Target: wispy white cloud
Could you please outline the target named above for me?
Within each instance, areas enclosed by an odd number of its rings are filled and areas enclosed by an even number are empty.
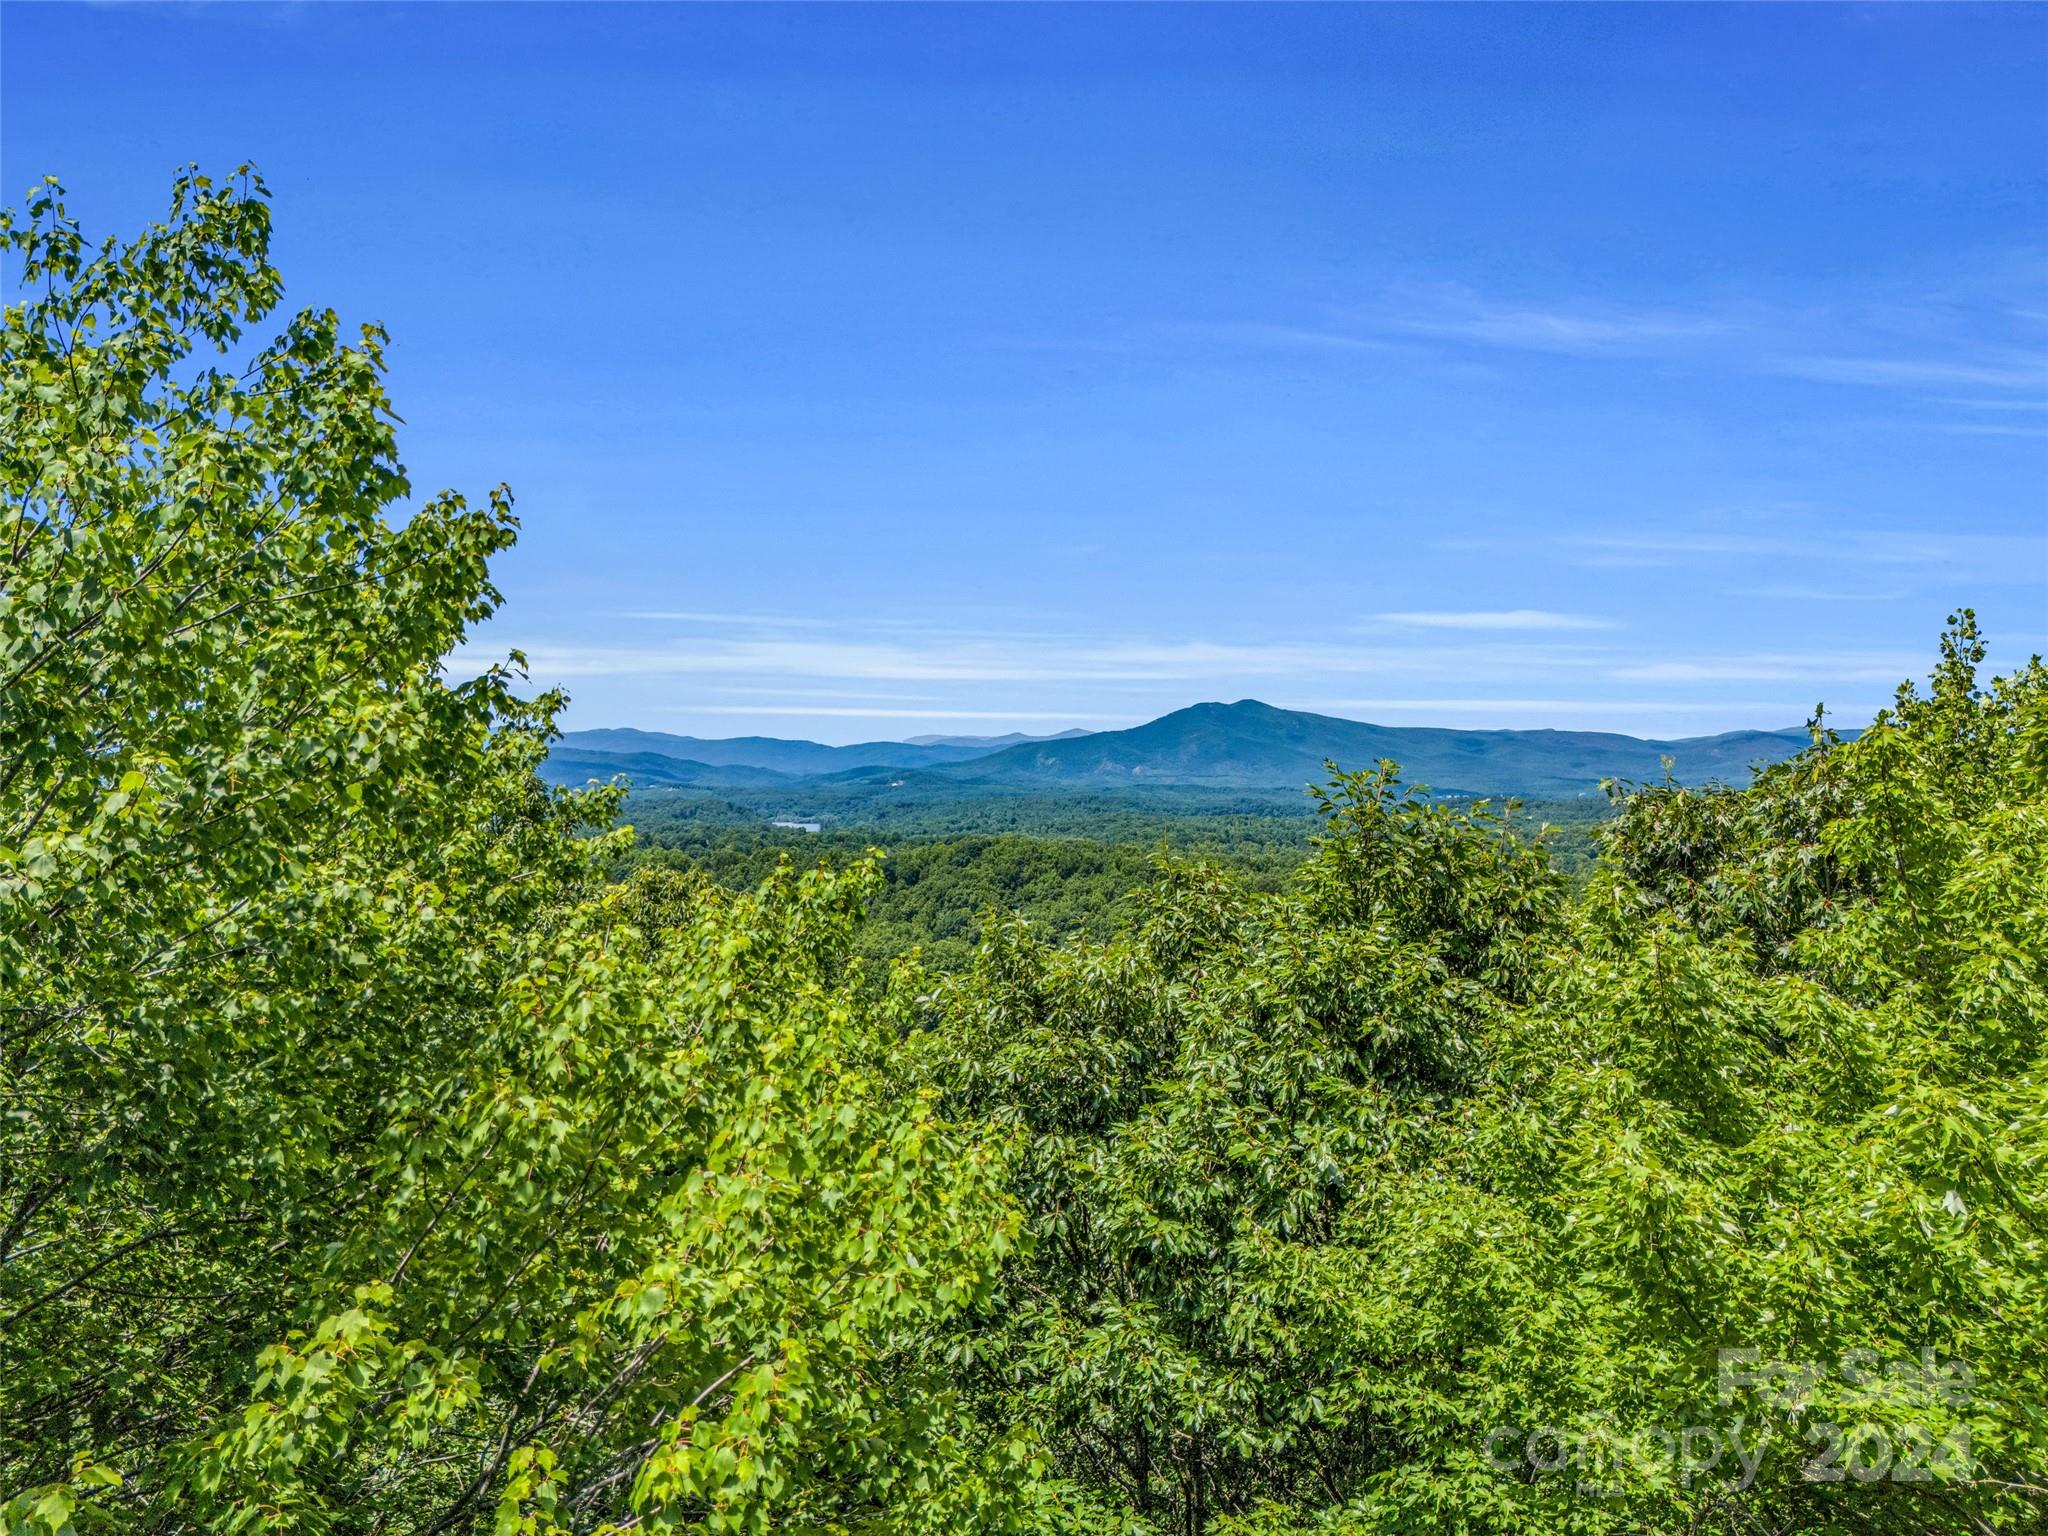
[[[533,676],[555,683],[590,677],[740,677],[769,680],[812,679],[836,692],[843,681],[943,685],[998,683],[1059,684],[1168,683],[1198,685],[1232,679],[1371,674],[1440,677],[1589,665],[1599,655],[1579,646],[1522,641],[1463,645],[1407,642],[1347,645],[1279,639],[1262,641],[1165,640],[1106,637],[1090,640],[1038,635],[980,636],[937,630],[924,634],[730,638],[711,636],[653,645],[536,641],[523,646]]]
[[[846,718],[1062,722],[1123,720],[1123,716],[1087,712],[929,708],[912,709],[841,706],[785,706],[701,705],[673,711],[680,712],[751,716]]]
[[[1633,307],[1609,303],[1515,304],[1488,300],[1459,285],[1437,285],[1397,295],[1371,319],[1380,328],[1413,335],[1451,339],[1503,348],[1592,356],[1660,352],[1724,338],[1739,327],[1734,317],[1723,313]]]
[[[1497,720],[1512,714],[1604,715],[1631,716],[1696,713],[1722,715],[1741,710],[1767,711],[1780,706],[1763,701],[1705,701],[1662,698],[1654,699],[1411,697],[1325,700],[1302,707],[1323,712],[1409,712],[1474,714]]]
[[[1903,567],[1968,573],[1982,581],[2031,583],[2048,580],[2048,535],[1999,534],[1843,527],[1811,527],[1782,531],[1576,534],[1562,541],[1566,548],[1577,551],[1576,564],[1597,568],[1657,567],[1714,559]]]
[[[1867,389],[1923,392],[1962,389],[2048,396],[2048,354],[2013,328],[2019,312],[1987,300],[1968,306],[1945,302],[1849,304],[1821,308],[1725,300],[1689,305],[1641,305],[1590,298],[1501,299],[1459,284],[1438,283],[1395,287],[1374,303],[1308,323],[1249,322],[1200,328],[1201,335],[1253,345],[1341,351],[1384,350],[1394,341],[1418,348],[1445,342],[1457,348],[1681,364],[1700,369]]]
[[[709,694],[741,696],[749,699],[782,698],[811,702],[818,700],[819,690],[815,685],[795,687],[769,684],[755,680],[739,684],[702,684],[703,689]],[[831,699],[916,705],[944,702],[929,692],[898,692],[834,687]]]
[[[768,629],[829,627],[829,621],[818,618],[772,614],[721,612],[689,610],[638,610],[620,613],[616,617],[645,622],[664,622]]]
[[[1867,602],[1896,601],[1906,595],[1898,590],[1846,590],[1796,583],[1757,586],[1726,588],[1726,596],[1792,602]]]
[[[1421,696],[1370,698],[1329,698],[1295,705],[1317,712],[1384,723],[1425,724],[1445,728],[1603,730],[1650,738],[1683,738],[1739,729],[1785,729],[1807,718],[1814,701],[1803,681],[1797,690],[1772,698],[1749,695],[1707,698],[1668,694],[1651,697],[1505,697]],[[1830,712],[1849,719],[1866,719],[1884,693],[1873,689],[1869,698],[1848,697],[1834,684],[1815,690],[1827,694]]]
[[[1762,535],[1686,533],[1575,534],[1560,541],[1572,554],[1573,564],[1596,569],[1631,569],[1668,567],[1702,558],[1762,558],[1790,552],[1789,542]]]
[[[1867,682],[1897,682],[1922,670],[1926,658],[1913,652],[1854,651],[1850,652],[1786,652],[1756,653],[1689,660],[1668,660],[1616,666],[1607,675],[1621,681],[1677,683],[1768,682],[1804,681],[1822,683]]]
[[[1352,649],[1286,643],[1236,644],[1201,641],[1160,642],[1105,640],[1088,645],[1049,639],[976,639],[940,634],[912,642],[855,638],[808,640],[772,638],[647,646],[536,643],[525,648],[534,673],[550,677],[735,674],[833,679],[957,683],[1140,680],[1163,681],[1312,670],[1365,670],[1399,663],[1400,657]]]
[[[1769,370],[1785,376],[1821,382],[1886,388],[1975,387],[2041,391],[2048,388],[2048,356],[2009,356],[2000,360],[1939,357],[1791,356],[1772,360]]]
[[[1886,651],[1773,652],[1686,659],[1638,659],[1614,646],[1558,646],[1525,641],[1483,645],[1330,646],[1282,641],[1259,643],[1105,640],[1090,645],[1044,639],[1029,643],[916,645],[867,641],[747,641],[653,648],[540,644],[526,648],[534,675],[550,683],[602,677],[741,678],[759,698],[805,694],[819,702],[693,702],[692,708],[719,714],[806,714],[908,718],[1085,718],[1074,711],[993,710],[976,700],[955,703],[943,690],[988,685],[1071,686],[1117,682],[1145,683],[1188,698],[1249,684],[1270,692],[1311,677],[1369,676],[1410,681],[1452,681],[1480,675],[1670,683],[1895,681],[1912,673],[1921,659],[1914,653]],[[941,689],[938,697],[898,704],[887,695],[846,694],[846,682],[911,680]],[[1617,700],[1598,713],[1649,709],[1646,701]],[[1583,700],[1560,695],[1553,712],[1568,714]],[[1443,701],[1432,696],[1413,703],[1418,710]],[[709,689],[714,695],[744,691],[728,686]],[[777,688],[798,679],[808,688]]]
[[[2032,398],[1943,397],[1938,403],[1968,410],[1995,412],[2048,413],[2048,396]]]
[[[1195,326],[1175,327],[1172,333],[1205,341],[1321,351],[1386,353],[1397,349],[1397,345],[1383,337],[1330,327],[1249,322],[1224,322]]]
[[[1591,616],[1532,609],[1483,611],[1421,611],[1389,612],[1375,615],[1380,621],[1392,624],[1438,629],[1495,631],[1596,630],[1615,627],[1612,621]]]
[[[1970,422],[1927,421],[1913,424],[1920,429],[1961,436],[2001,437],[2035,439],[2048,438],[2048,426],[2039,425],[1974,421]]]
[[[1888,687],[1920,669],[1920,654],[1857,650],[1695,653],[1621,635],[1596,616],[1547,609],[1389,611],[1350,641],[1275,635],[1220,638],[1099,633],[1074,628],[977,635],[954,624],[836,620],[830,627],[776,635],[713,627],[642,643],[542,639],[524,646],[536,683],[567,686],[580,698],[652,697],[640,712],[684,718],[843,721],[964,721],[1093,725],[1134,723],[1203,698],[1257,697],[1352,715],[1481,727],[1604,724],[1641,734],[1677,735],[1738,725],[1783,724],[1809,705],[1808,690],[1836,700],[1872,681]],[[1740,537],[1699,535],[1719,548]],[[1480,678],[1499,695],[1471,694]]]

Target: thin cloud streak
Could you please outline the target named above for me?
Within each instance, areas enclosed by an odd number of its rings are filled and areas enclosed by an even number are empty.
[[[1612,360],[1683,362],[1722,372],[1882,390],[1968,389],[2042,393],[2048,390],[2048,354],[2030,346],[1987,346],[1982,337],[1963,334],[1948,309],[1796,311],[1778,305],[1726,303],[1690,308],[1658,308],[1597,301],[1515,302],[1492,299],[1460,284],[1438,284],[1393,289],[1380,304],[1323,325],[1257,321],[1189,328],[1211,338],[1251,345],[1344,352],[1387,349],[1396,339],[1420,346],[1440,342],[1488,350]],[[1975,400],[1946,402],[1970,409],[1998,404]]]
[[[640,610],[621,613],[615,616],[635,621],[691,623],[718,626],[748,627],[769,630],[781,628],[830,628],[831,621],[814,617],[679,610]]]
[[[1094,645],[1025,641],[995,644],[947,638],[922,646],[859,640],[814,642],[791,640],[706,641],[685,646],[642,647],[538,643],[524,647],[532,673],[553,678],[743,674],[857,680],[945,683],[1192,682],[1225,677],[1282,677],[1312,673],[1407,673],[1451,675],[1472,664],[1499,666],[1560,664],[1570,657],[1558,648],[1504,646],[1476,653],[1441,650],[1348,648],[1285,642],[1257,644],[1105,641]]]
[[[2005,364],[1937,359],[1812,356],[1781,358],[1769,370],[1783,376],[1819,382],[1885,388],[1947,386],[1959,385],[2020,390],[2048,390],[2048,359],[2032,358]]]
[[[1621,681],[1714,683],[1737,681],[1783,682],[1793,680],[1822,683],[1861,682],[1896,682],[1924,670],[1925,658],[1911,653],[1858,653],[1826,654],[1796,653],[1765,653],[1690,661],[1671,660],[1623,666],[1611,670],[1607,675]]]
[[[870,708],[846,706],[778,706],[705,705],[688,708],[676,707],[674,712],[753,716],[945,720],[1030,721],[1123,720],[1124,716],[1088,712],[972,709],[935,709]]]
[[[1945,397],[1938,403],[1969,410],[2003,412],[2048,413],[2048,398],[2015,399],[1959,397]]]
[[[1892,683],[1917,671],[1923,658],[1908,652],[1852,650],[1728,654],[1700,659],[1643,658],[1636,647],[1506,641],[1482,645],[1332,646],[1279,641],[1259,643],[1039,640],[995,644],[947,637],[911,644],[852,639],[716,641],[662,647],[538,644],[526,648],[532,674],[551,683],[587,678],[650,677],[727,679],[707,686],[712,694],[791,698],[787,703],[700,703],[692,707],[718,714],[806,714],[909,718],[1109,718],[1079,710],[989,709],[985,699],[969,700],[979,712],[962,715],[944,691],[1010,683],[1018,688],[1134,685],[1167,708],[1239,690],[1298,695],[1303,679],[1355,676],[1456,683],[1478,676],[1714,685],[1731,682]],[[1384,707],[1417,710],[1497,704],[1561,714],[1734,709],[1727,700],[1601,700],[1576,694],[1502,699],[1382,696]],[[1526,615],[1458,615],[1448,628],[1509,631],[1505,618],[1527,625]],[[844,684],[906,682],[927,685],[922,693],[847,693]]]
[[[742,684],[706,684],[706,691],[716,695],[737,695],[748,698],[784,698],[804,702],[816,701],[821,691],[817,686],[791,687],[779,686],[750,681]],[[939,704],[945,701],[929,692],[890,692],[850,689],[836,687],[830,690],[832,699],[914,705]]]
[[[1392,353],[1404,350],[1400,345],[1380,337],[1307,326],[1246,322],[1236,322],[1174,328],[1169,334],[1209,341],[1317,351]]]
[[[1867,564],[1970,571],[1980,580],[2006,582],[2048,579],[2048,535],[1943,533],[1914,530],[1845,528],[1811,533],[1664,534],[1582,534],[1559,542],[1584,552],[1575,563],[1595,567],[1662,566],[1711,556],[1730,559]]]
[[[1891,602],[1901,600],[1906,594],[1895,590],[1871,591],[1847,591],[1807,585],[1787,584],[1753,587],[1726,588],[1724,595],[1732,597],[1786,602]]]
[[[2005,437],[2029,439],[2048,438],[2048,426],[2036,426],[1982,422],[1923,422],[1914,424],[1921,429],[1961,436]]]
[[[1659,699],[1505,698],[1385,698],[1330,700],[1306,707],[1325,714],[1337,711],[1385,712],[1455,712],[1478,713],[1513,711],[1533,713],[1640,715],[1663,713],[1724,713],[1743,710],[1764,712],[1781,707],[1777,703],[1752,701],[1704,701]]]
[[[1462,630],[1506,631],[1573,630],[1597,630],[1617,627],[1612,621],[1591,616],[1532,609],[1491,611],[1415,611],[1379,613],[1376,618],[1385,623],[1417,627]]]
[[[1396,299],[1397,309],[1378,318],[1377,327],[1407,334],[1464,341],[1494,347],[1585,356],[1611,356],[1660,352],[1726,337],[1738,327],[1730,317],[1704,312],[1665,311],[1601,304],[1526,306],[1489,302],[1467,288],[1455,286],[1416,291]]]

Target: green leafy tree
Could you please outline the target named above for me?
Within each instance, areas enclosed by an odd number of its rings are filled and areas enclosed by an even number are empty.
[[[445,662],[496,603],[487,564],[514,536],[508,501],[406,503],[375,332],[305,311],[267,343],[242,341],[280,298],[260,182],[180,178],[169,218],[132,242],[89,246],[47,186],[3,232],[21,287],[0,343],[0,1514],[11,1536],[102,1530],[357,1533],[1171,1531],[1187,1536],[2038,1530],[2048,1499],[2048,675],[2037,662],[1985,684],[1974,619],[1953,621],[1930,690],[1736,789],[1626,793],[1578,899],[1516,821],[1402,795],[1390,767],[1332,782],[1317,846],[1284,887],[1285,841],[1213,820],[1257,874],[1020,838],[921,845],[887,889],[874,859],[803,873],[724,831],[699,870],[628,862],[616,791],[551,791],[538,775],[557,700],[520,701],[513,667],[454,681]],[[864,964],[917,937],[958,945],[982,908],[1023,904],[1073,943],[999,920],[958,976]]]
[[[486,565],[514,536],[509,501],[438,496],[410,510],[382,381],[382,334],[309,309],[261,344],[242,340],[280,298],[262,184],[249,174],[178,179],[169,217],[131,242],[89,243],[48,184],[3,229],[22,297],[6,308],[0,369],[0,1261],[0,1511],[9,1532],[154,1531],[1005,1530],[1036,1519],[1030,1446],[1009,1436],[973,1436],[903,1342],[986,1293],[1017,1232],[993,1143],[887,1077],[900,1010],[844,961],[873,869],[775,879],[755,894],[715,900],[685,881],[607,885],[613,794],[551,792],[535,777],[556,700],[520,703],[506,667],[458,682],[442,662],[496,603]]]
[[[955,1104],[1017,1127],[1028,1149],[1011,1174],[1037,1242],[956,1335],[962,1377],[994,1424],[1026,1412],[1047,1427],[1058,1464],[1160,1531],[1246,1536],[1412,1533],[1997,1532],[2039,1529],[2048,1500],[2048,1062],[2048,676],[2038,662],[1980,686],[1981,642],[1967,613],[1946,634],[1931,693],[1910,690],[1853,742],[1817,730],[1813,749],[1739,790],[1648,789],[1625,796],[1583,900],[1565,903],[1537,858],[1476,819],[1399,803],[1384,779],[1342,778],[1327,803],[1331,831],[1289,894],[1260,897],[1215,872],[1190,871],[1156,891],[1142,923],[1110,944],[1049,951],[1016,929],[996,933],[969,974],[938,993],[920,1052]]]
[[[1554,1530],[1992,1531],[2038,1529],[2048,1491],[2048,1311],[2048,1095],[2042,1051],[2048,992],[2048,677],[2037,662],[1980,687],[1981,643],[1968,613],[1953,621],[1929,696],[1902,687],[1897,705],[1851,743],[1817,730],[1813,749],[1738,791],[1653,790],[1630,796],[1606,840],[1607,858],[1533,1007],[1511,1016],[1498,1038],[1498,1082],[1470,1107],[1458,1153],[1436,1171],[1470,1191],[1499,1261],[1437,1268],[1451,1283],[1402,1293],[1385,1326],[1424,1329],[1472,1362],[1455,1398],[1457,1431],[1382,1482],[1356,1529],[1379,1530],[1504,1502],[1472,1463],[1469,1437],[1485,1425],[1554,1428],[1520,1483],[1499,1528]],[[1655,1439],[1701,1429],[1691,1448]]]
[[[958,1107],[1017,1127],[1029,1149],[1014,1172],[1036,1244],[955,1347],[991,1413],[1047,1425],[1066,1471],[1166,1530],[1196,1531],[1268,1499],[1313,1509],[1351,1495],[1390,1452],[1369,1345],[1352,1327],[1353,1289],[1376,1257],[1363,1215],[1426,1149],[1441,1111],[1476,1086],[1487,1019],[1526,989],[1540,938],[1559,921],[1562,885],[1539,850],[1505,836],[1483,809],[1454,811],[1399,795],[1386,771],[1340,777],[1324,798],[1327,833],[1293,891],[1266,897],[1204,867],[1181,868],[1153,889],[1130,936],[1109,944],[1047,948],[1018,926],[994,934],[971,971],[937,995],[942,1020],[921,1042],[931,1072]]]

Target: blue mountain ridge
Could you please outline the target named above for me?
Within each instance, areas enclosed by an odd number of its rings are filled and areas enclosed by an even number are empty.
[[[958,793],[974,788],[1101,789],[1127,785],[1294,789],[1326,778],[1326,760],[1352,770],[1395,760],[1407,782],[1450,793],[1543,797],[1591,794],[1603,779],[1661,781],[1667,769],[1681,783],[1745,782],[1754,766],[1787,758],[1808,744],[1804,729],[1742,730],[1701,737],[1649,739],[1608,732],[1557,730],[1476,730],[1382,725],[1278,708],[1253,700],[1192,705],[1130,729],[1024,739],[927,738],[921,742],[871,742],[842,747],[761,737],[715,740],[628,729],[565,732],[544,770],[555,782],[580,783],[621,773],[638,785],[744,785],[860,782],[887,783],[890,772],[908,775],[907,784]]]

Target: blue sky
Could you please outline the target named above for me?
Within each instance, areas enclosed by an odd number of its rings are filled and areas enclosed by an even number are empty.
[[[528,651],[535,682],[571,690],[570,724],[850,740],[928,732],[1123,726],[1200,699],[1245,697],[1391,723],[1590,727],[1669,735],[1798,722],[1818,698],[1857,718],[1927,666],[1945,612],[1975,604],[2001,661],[2048,647],[2048,14],[2041,7],[795,7],[8,5],[0,15],[0,157],[9,201],[45,171],[61,174],[90,229],[125,232],[160,211],[176,164],[257,161],[273,187],[287,299],[387,324],[407,462],[420,488],[514,486],[525,532],[499,570],[508,605],[476,644]]]

